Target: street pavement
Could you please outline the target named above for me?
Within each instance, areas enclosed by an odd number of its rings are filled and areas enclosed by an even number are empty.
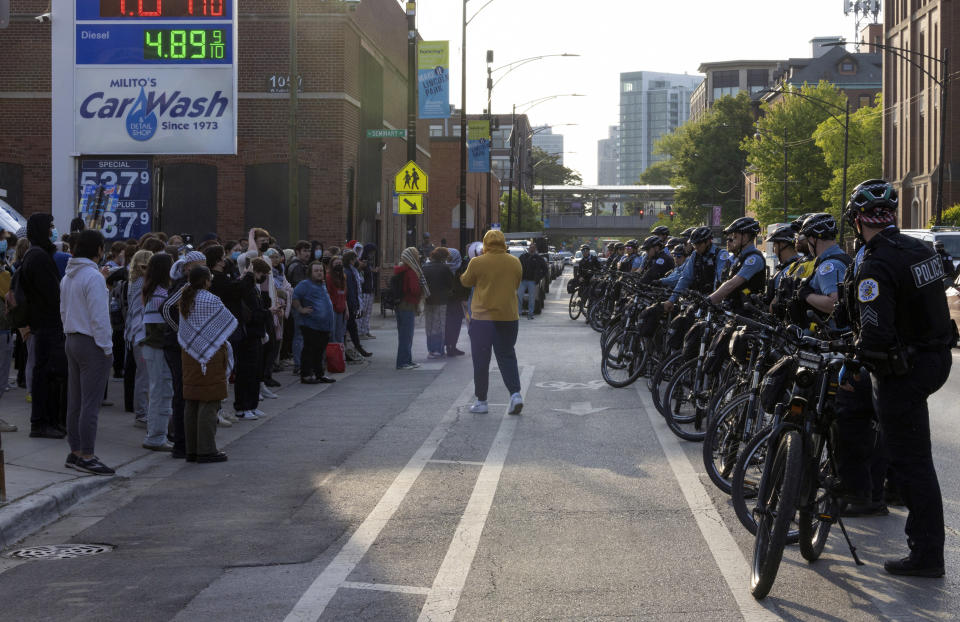
[[[958,370],[931,403],[935,446],[948,526],[946,579],[897,579],[882,572],[882,560],[904,554],[903,511],[895,508],[889,517],[848,520],[851,535],[866,566],[855,566],[839,533],[832,533],[823,559],[811,565],[789,546],[771,595],[760,605],[748,593],[752,543],[723,494],[716,491],[703,471],[699,445],[676,440],[652,408],[644,383],[612,390],[600,378],[598,334],[567,317],[564,279],[555,283],[542,317],[521,321],[518,351],[526,403],[521,417],[505,415],[508,396],[496,370],[491,372],[490,414],[471,415],[472,371],[470,356],[427,362],[423,331],[416,333],[414,355],[424,366],[415,372],[394,370],[396,339],[389,316],[365,347],[375,352],[371,363],[323,389],[291,383],[263,407],[270,416],[217,433],[230,461],[201,466],[152,455],[64,513],[63,517],[13,547],[106,543],[116,548],[97,556],[45,561],[22,561],[0,557],[0,620],[535,620],[539,619],[726,620],[954,620],[960,610],[960,450]],[[60,473],[59,453],[46,469]]]

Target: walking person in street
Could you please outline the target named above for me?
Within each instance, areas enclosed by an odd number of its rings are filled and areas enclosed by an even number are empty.
[[[522,314],[524,295],[528,296],[528,319],[533,321],[536,302],[539,295],[539,284],[542,279],[547,276],[549,269],[545,260],[538,252],[536,244],[532,243],[527,246],[527,251],[519,259],[522,269],[522,278],[517,292],[518,304],[518,314]]]
[[[429,358],[444,358],[444,341],[446,318],[446,309],[453,286],[454,277],[446,262],[450,255],[448,250],[443,247],[437,247],[431,254],[429,260],[422,268],[424,276],[430,291],[430,296],[426,298],[424,312],[424,321],[428,354]]]
[[[228,456],[217,449],[215,439],[221,402],[228,396],[227,377],[232,355],[228,340],[238,326],[237,320],[217,297],[208,291],[212,281],[212,274],[204,264],[190,268],[189,283],[182,291],[178,302],[180,317],[178,328],[178,342],[182,349],[181,354],[185,406],[184,421],[186,461],[202,463],[225,462]]]
[[[474,288],[471,306],[472,319],[469,328],[474,369],[474,381],[477,400],[470,410],[480,414],[488,412],[487,398],[489,382],[489,367],[492,349],[496,357],[503,380],[510,394],[509,414],[519,415],[523,407],[520,379],[515,347],[518,334],[519,312],[516,296],[523,270],[519,260],[508,253],[503,233],[497,229],[486,232],[483,242],[483,254],[469,262],[468,268],[461,278],[462,285]]]
[[[302,332],[303,346],[300,370],[302,384],[334,383],[334,379],[325,376],[324,369],[325,354],[333,323],[333,307],[326,289],[324,265],[319,261],[314,261],[309,264],[309,277],[298,284],[293,293],[293,311],[297,314],[299,327]]]
[[[471,290],[461,285],[460,278],[467,268],[469,259],[463,260],[457,249],[449,248],[450,256],[447,261],[447,266],[453,274],[453,286],[447,303],[444,337],[444,343],[447,356],[460,356],[466,353],[457,347],[463,323],[466,316],[465,311]]]
[[[101,462],[95,455],[95,447],[99,411],[109,377],[113,359],[113,333],[110,319],[109,294],[104,277],[97,268],[104,251],[104,237],[98,230],[84,230],[74,235],[73,256],[69,261],[61,284],[60,313],[65,334],[65,348],[68,368],[67,415],[66,421],[70,454],[66,457],[65,467],[97,475],[113,475],[115,471]]]
[[[398,350],[396,364],[397,370],[408,370],[420,367],[412,358],[412,347],[416,317],[422,297],[429,297],[429,290],[420,266],[420,257],[418,251],[411,246],[402,251],[400,265],[394,266],[394,274],[391,278],[391,292],[397,302],[395,313],[398,330]]]

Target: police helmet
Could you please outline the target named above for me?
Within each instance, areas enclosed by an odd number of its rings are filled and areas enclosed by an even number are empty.
[[[680,237],[684,239],[686,241],[690,239],[691,235],[695,230],[695,228],[694,227],[690,227],[681,232]]]
[[[653,235],[646,238],[641,246],[642,250],[648,250],[654,246],[662,246],[663,242],[658,236]]]
[[[635,239],[631,239],[633,240],[628,240],[625,244],[626,247],[631,247],[635,249],[639,247],[639,242]]]
[[[668,227],[662,225],[652,229],[651,233],[654,235],[665,235],[670,236],[670,231]]]
[[[625,244],[621,242],[617,242],[615,245],[615,250],[624,250],[625,246]]]
[[[837,236],[838,228],[836,221],[832,215],[825,213],[815,213],[808,217],[804,222],[801,229],[800,234],[809,238],[811,237],[821,239],[833,239]]]
[[[672,256],[677,257],[682,257],[687,256],[686,248],[684,244],[678,244],[672,248],[671,252]]]
[[[699,227],[693,230],[690,235],[690,242],[693,244],[697,244],[712,241],[713,237],[712,231],[710,227],[702,226],[704,227]]]
[[[590,251],[590,249],[589,245],[585,244],[583,244],[582,246],[581,244],[580,250],[581,252],[586,253]]]
[[[667,249],[672,249],[677,246],[684,244],[684,239],[680,237],[672,237],[667,240],[666,245]]]
[[[765,241],[769,243],[777,242],[781,242],[793,245],[795,244],[795,234],[796,232],[792,224],[788,225],[781,225],[775,230],[769,233]]]
[[[732,222],[728,227],[723,230],[723,234],[740,233],[749,234],[755,236],[759,234],[760,230],[760,225],[758,221],[751,217],[741,217]]]
[[[864,222],[875,225],[884,225],[896,223],[896,213],[899,205],[898,192],[889,182],[881,179],[872,179],[863,182],[854,189],[846,208],[848,218],[852,221],[858,218]]]

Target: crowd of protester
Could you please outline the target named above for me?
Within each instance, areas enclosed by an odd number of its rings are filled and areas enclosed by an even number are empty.
[[[333,383],[330,375],[373,355],[363,347],[362,340],[372,339],[369,320],[379,276],[377,246],[350,241],[342,248],[326,248],[318,242],[299,241],[292,249],[282,249],[264,228],[250,229],[247,240],[222,240],[212,232],[194,246],[190,237],[153,232],[136,239],[107,243],[99,230],[86,229],[82,220],[73,220],[70,233],[61,237],[50,214],[33,214],[20,232],[0,231],[0,378],[9,378],[12,365],[31,405],[30,437],[68,440],[70,448],[64,467],[107,476],[115,472],[95,455],[99,409],[113,404],[107,401],[109,376],[123,383],[123,407],[133,415],[132,424],[145,430],[142,447],[200,464],[228,460],[215,442],[216,429],[263,417],[262,401],[277,398],[277,373],[291,369],[303,384]],[[17,428],[0,418],[0,432],[16,432]],[[233,407],[224,406],[233,384]]]

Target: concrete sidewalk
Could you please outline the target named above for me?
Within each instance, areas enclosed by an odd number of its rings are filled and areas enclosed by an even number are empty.
[[[26,402],[26,389],[11,388],[0,399],[0,417],[19,428],[17,432],[2,434],[7,495],[7,502],[0,506],[0,549],[7,547],[66,514],[73,505],[107,488],[144,473],[158,465],[172,460],[170,453],[150,451],[141,447],[146,430],[134,426],[134,415],[123,411],[123,382],[110,379],[107,398],[114,405],[100,409],[96,451],[103,462],[118,472],[112,477],[86,475],[63,466],[69,450],[66,440],[30,438],[30,404]],[[259,408],[268,414],[255,421],[241,421],[228,428],[218,427],[217,442],[219,448],[229,450],[230,443],[273,418],[338,385],[301,385],[290,366],[273,375],[283,386],[274,390],[280,398],[263,400]],[[364,342],[367,349],[373,351],[377,360],[393,361],[396,354],[396,332],[391,330],[392,316],[381,322],[378,314],[372,330],[381,338]],[[339,381],[367,369],[371,361],[348,365],[344,374],[330,374]],[[225,412],[233,413],[232,396],[223,403]],[[387,330],[376,330],[381,323]]]

